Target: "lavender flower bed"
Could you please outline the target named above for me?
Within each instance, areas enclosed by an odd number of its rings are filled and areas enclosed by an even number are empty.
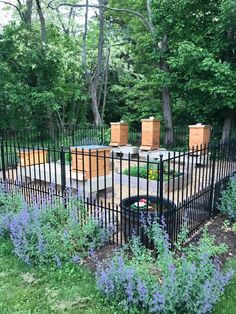
[[[9,227],[12,220],[15,214],[19,213],[25,205],[25,201],[21,193],[15,189],[14,189],[10,191],[8,189],[7,184],[0,184],[0,238],[9,235]]]
[[[66,208],[60,198],[54,197],[50,195],[46,198],[35,200],[30,206],[24,201],[22,195],[18,192],[14,194],[9,194],[0,190],[0,237],[10,236],[12,242],[14,247],[14,253],[27,264],[53,264],[59,267],[66,262],[78,263],[82,259],[93,254],[93,251],[103,245],[108,241],[112,227],[107,228],[103,227],[103,216],[95,213],[93,216],[89,215],[83,203],[77,198],[69,195]],[[22,199],[22,203],[18,203],[17,210],[11,205]],[[1,200],[4,211],[1,212]]]
[[[154,243],[157,251],[157,258],[154,258],[148,250],[143,246],[138,238],[134,237],[129,246],[128,254],[123,250],[119,251],[108,267],[100,267],[97,272],[97,285],[103,295],[110,299],[116,300],[119,304],[123,304],[127,312],[144,313],[194,313],[198,314],[209,313],[222,295],[225,287],[232,277],[233,271],[222,272],[217,256],[227,250],[225,245],[215,245],[213,237],[210,237],[206,232],[196,247],[191,246],[180,251],[176,255],[170,248],[170,242],[163,222],[161,226],[158,222],[151,225],[153,226],[146,227],[147,234]],[[176,247],[180,248],[187,233],[183,227]]]
[[[228,250],[225,244],[215,245],[214,240],[205,231],[198,245],[185,247],[181,245],[187,240],[188,231],[185,226],[181,229],[176,245],[177,253],[171,249],[164,219],[151,223],[143,222],[144,232],[154,244],[156,252],[156,256],[142,245],[139,238],[134,236],[128,245],[118,252],[114,258],[107,264],[103,264],[98,267],[96,275],[98,288],[105,297],[124,305],[126,312],[134,313],[176,313],[197,314],[210,313],[222,294],[225,287],[231,279],[233,274],[232,270],[223,271],[217,257]],[[51,195],[47,198],[36,200],[29,206],[18,191],[9,192],[3,184],[0,189],[0,226],[2,231],[0,237],[10,237],[14,247],[15,254],[26,263],[30,265],[42,263],[47,264],[53,264],[59,267],[66,262],[78,263],[85,257],[90,256],[96,259],[95,250],[107,242],[112,231],[112,226],[104,229],[101,215],[89,216],[83,203],[76,198],[69,196],[66,208],[59,198],[55,198]]]

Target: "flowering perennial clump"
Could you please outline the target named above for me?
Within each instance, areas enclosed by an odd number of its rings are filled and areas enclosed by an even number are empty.
[[[44,206],[40,207],[35,204],[32,208],[28,207],[23,208],[21,212],[14,216],[10,224],[10,233],[16,254],[27,263],[47,263],[54,262],[58,268],[64,262],[71,262],[78,263],[80,259],[92,254],[93,250],[101,246],[108,241],[111,229],[102,226],[102,215],[99,219],[88,215],[82,202],[72,198],[67,202],[66,208],[60,199],[55,199],[53,204],[45,202]]]
[[[15,189],[16,190],[8,191],[8,188],[7,183],[4,183],[0,185],[0,237],[3,237],[9,234],[9,225],[14,215],[20,211],[25,205],[25,201],[21,193]]]
[[[152,226],[146,227],[146,232],[155,244],[157,256],[155,260],[151,254],[141,243],[138,237],[134,237],[129,245],[129,252],[127,255],[127,248],[118,252],[111,262],[109,266],[97,269],[97,284],[99,289],[106,297],[115,299],[129,310],[146,313],[196,313],[201,314],[210,312],[219,299],[233,274],[231,270],[224,272],[221,270],[219,262],[216,256],[226,250],[225,244],[218,246],[214,245],[214,239],[205,232],[197,246],[190,246],[182,250],[182,253],[175,254],[170,248],[168,236],[165,230],[164,219],[162,223],[154,222]]]
[[[115,300],[124,306],[128,313],[177,313],[200,314],[209,313],[218,301],[233,274],[232,270],[222,271],[218,257],[227,250],[226,244],[215,245],[214,238],[204,231],[202,237],[197,245],[182,246],[187,237],[188,231],[185,224],[180,233],[176,244],[175,242],[176,251],[171,250],[170,240],[166,230],[166,224],[164,218],[159,219],[148,216],[146,220],[141,217],[144,231],[155,248],[155,258],[151,251],[144,247],[139,238],[134,235],[129,244],[117,253],[108,266],[98,266],[96,275],[98,288],[107,298]],[[85,257],[96,258],[95,250],[108,241],[113,230],[112,224],[105,227],[107,218],[98,210],[91,216],[82,201],[70,194],[66,200],[66,205],[58,198],[51,195],[43,199],[33,199],[31,205],[27,204],[21,194],[17,191],[7,191],[3,185],[0,190],[0,237],[10,236],[14,247],[15,254],[29,265],[42,263],[47,264],[53,264],[59,268],[66,262],[77,264]]]
[[[79,263],[83,258],[94,255],[94,250],[100,247],[109,240],[112,229],[111,225],[105,227],[104,218],[102,213],[96,212],[93,216],[89,214],[83,202],[76,197],[69,195],[66,201],[66,207],[61,199],[50,195],[42,199],[35,199],[30,206],[25,202],[22,196],[19,192],[9,195],[0,191],[0,236],[10,235],[11,240],[13,244],[15,254],[27,264],[36,264],[41,263],[48,264],[52,263],[58,267],[61,267],[62,263],[66,262]],[[19,204],[14,207],[15,203]]]

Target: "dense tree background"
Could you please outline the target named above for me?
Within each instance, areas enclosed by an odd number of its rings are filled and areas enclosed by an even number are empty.
[[[28,0],[8,2],[0,1],[5,10],[13,13],[14,19],[0,30],[0,129],[19,129],[26,128],[34,130],[75,127],[93,124],[105,124],[122,119],[128,120],[133,126],[139,126],[140,119],[152,116],[160,118],[167,134],[166,141],[172,141],[173,126],[184,126],[195,122],[209,123],[221,130],[222,139],[227,138],[234,124],[236,109],[236,2],[232,0],[174,0],[101,0],[67,1],[63,2],[57,1]]]

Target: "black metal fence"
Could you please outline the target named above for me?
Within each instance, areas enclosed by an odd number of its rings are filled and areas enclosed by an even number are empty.
[[[101,144],[108,142],[110,137],[108,128],[103,126],[97,127],[92,126],[88,127],[70,128],[64,129],[58,128],[53,130],[43,129],[41,131],[24,129],[26,130],[8,131],[0,131],[0,138],[22,145],[34,145],[56,147],[62,147],[60,146],[68,147],[76,145]]]
[[[28,145],[33,146],[36,144],[40,146],[60,147],[62,146],[67,147],[78,145],[103,145],[109,145],[111,138],[110,127],[104,126],[96,127],[83,127],[68,129],[56,129],[52,131],[45,129],[40,131],[31,130],[7,131],[0,131],[0,137],[9,141],[16,142],[23,146]],[[173,143],[167,146],[178,148],[186,148],[188,143],[188,126],[184,127],[175,127],[173,130]],[[136,146],[141,146],[141,129],[136,129],[130,128],[129,133],[129,138],[128,140],[129,144]],[[165,134],[165,130],[162,126],[160,136],[160,142],[161,146],[166,145],[164,140]]]
[[[217,205],[222,191],[226,186],[230,177],[236,170],[236,143],[233,142],[196,148],[185,152],[170,152],[166,151],[154,152],[133,158],[129,155],[125,158],[112,152],[110,147],[99,145],[76,146],[57,148],[50,146],[33,146],[29,144],[25,146],[13,140],[2,140],[0,160],[1,168],[1,180],[11,187],[19,187],[29,202],[38,195],[55,195],[65,201],[68,190],[82,199],[86,204],[89,212],[99,211],[104,218],[104,225],[113,225],[114,232],[110,241],[119,245],[128,241],[134,231],[146,241],[142,226],[143,222],[150,223],[154,215],[165,216],[168,232],[172,242],[176,241],[178,233],[183,222],[186,221],[191,235],[202,224],[217,213]]]
[[[106,126],[100,126],[98,127],[93,126],[89,127],[78,127],[62,129],[63,128],[56,128],[53,130],[43,129],[40,131],[26,129],[14,131],[0,131],[0,138],[10,141],[20,143],[20,145],[28,145],[33,146],[37,145],[42,146],[59,147],[63,146],[69,148],[70,146],[81,145],[109,145],[111,136],[110,127]],[[189,130],[188,125],[182,126],[177,126],[173,128],[173,140],[165,136],[166,131],[163,125],[161,125],[160,134],[160,146],[177,150],[185,151],[188,146]],[[129,138],[128,143],[135,146],[141,146],[141,124],[139,129],[130,127],[129,132]],[[220,141],[222,130],[218,127],[212,127],[211,142],[217,143]],[[234,129],[230,131],[229,140],[236,140],[236,130]]]

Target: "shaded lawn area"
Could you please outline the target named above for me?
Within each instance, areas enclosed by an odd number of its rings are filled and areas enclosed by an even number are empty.
[[[35,313],[45,314],[52,313],[86,314],[90,313],[97,314],[102,313],[106,314],[110,313],[119,314],[123,312],[114,306],[106,304],[99,294],[96,289],[95,279],[92,273],[83,266],[65,266],[60,269],[50,268],[28,267],[23,264],[17,257],[12,254],[12,247],[10,243],[2,240],[0,243],[0,314],[18,313],[22,314]]]
[[[235,314],[236,312],[236,260],[235,258],[228,261],[227,266],[232,267],[230,268],[234,269],[235,273],[233,278],[229,285],[227,286],[224,294],[221,299],[221,300],[216,307],[214,312],[212,313],[217,314]]]

